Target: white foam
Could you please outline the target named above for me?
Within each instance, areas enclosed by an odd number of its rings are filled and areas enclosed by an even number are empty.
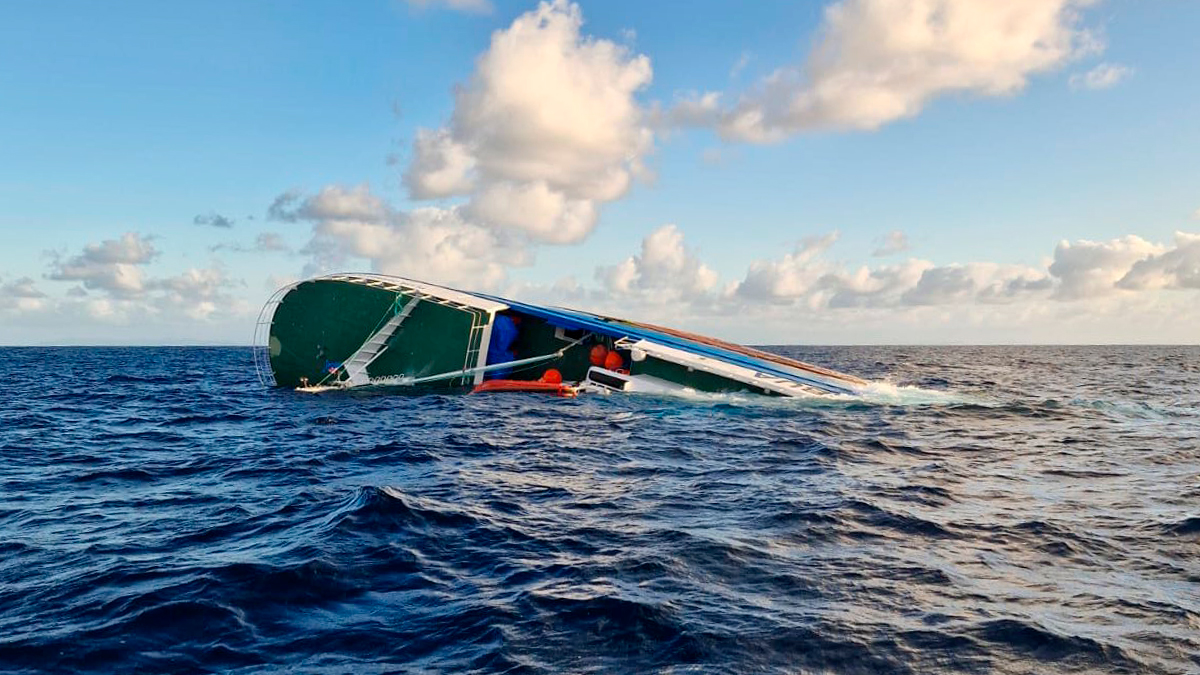
[[[859,400],[871,403],[889,405],[949,405],[965,403],[981,403],[974,398],[958,392],[942,390],[936,390],[906,385],[899,385],[885,381],[872,381],[861,389],[862,393],[859,397],[844,397],[854,400]]]
[[[668,393],[644,394],[631,394],[637,396],[690,401],[696,403],[721,404],[752,407],[771,406],[796,407],[840,407],[848,405],[883,405],[904,406],[974,404],[985,405],[990,404],[977,396],[971,396],[960,392],[928,389],[915,386],[899,385],[885,381],[872,381],[858,388],[856,394],[817,394],[795,397],[769,396],[748,392],[702,392],[687,387]]]

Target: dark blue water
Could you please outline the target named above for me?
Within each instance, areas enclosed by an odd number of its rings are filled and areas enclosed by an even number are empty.
[[[248,349],[4,349],[0,358],[0,672],[595,673],[1196,673],[1200,662],[1200,347],[940,348],[783,348],[784,352],[898,386],[882,386],[866,401],[805,401],[728,397],[691,400],[631,397],[307,395],[259,388]]]

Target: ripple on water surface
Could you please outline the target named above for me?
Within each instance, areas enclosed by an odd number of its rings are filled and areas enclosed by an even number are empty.
[[[541,398],[527,395],[480,396],[306,395],[259,389],[246,349],[6,349],[0,363],[8,394],[0,418],[0,672],[368,672],[1200,673],[1200,349],[1192,347],[1018,348],[778,348],[777,350],[877,380],[865,399],[780,400],[741,396]]]

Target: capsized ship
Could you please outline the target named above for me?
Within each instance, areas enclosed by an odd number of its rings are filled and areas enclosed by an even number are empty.
[[[313,278],[281,288],[262,309],[256,331],[256,365],[264,384],[313,392],[373,387],[548,391],[568,396],[580,391],[670,394],[690,390],[704,392],[743,392],[788,396],[856,396],[867,383],[859,378],[759,350],[668,328],[563,308],[540,306],[386,275],[350,273]]]

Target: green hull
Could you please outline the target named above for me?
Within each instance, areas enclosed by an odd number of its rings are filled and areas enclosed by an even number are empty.
[[[341,280],[318,279],[300,283],[282,297],[271,320],[268,345],[271,369],[277,386],[290,387],[328,383],[337,375],[337,366],[346,362],[360,346],[412,299],[413,294]],[[422,300],[387,342],[387,349],[366,368],[370,377],[423,376],[473,367],[468,356],[478,354],[490,313]],[[471,377],[462,377],[442,384],[453,386],[470,384]]]
[[[517,320],[516,338],[500,361],[504,379],[537,380],[551,367],[559,371],[564,382],[597,381],[589,376],[591,349],[598,343],[623,355],[626,376],[646,376],[641,382],[657,382],[704,392],[781,393],[781,380],[723,363],[718,359],[672,350],[638,354],[621,331],[556,328],[566,324],[517,303],[398,278],[360,274],[343,274],[304,281],[282,290],[265,309],[258,326],[265,331],[265,363],[275,386],[294,388],[377,386],[469,387],[483,381],[488,368],[487,349],[497,313],[503,313]],[[617,327],[628,327],[616,320],[593,317]]]

